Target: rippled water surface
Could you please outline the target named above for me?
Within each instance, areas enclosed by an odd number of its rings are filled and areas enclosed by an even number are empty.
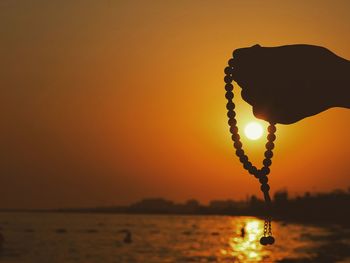
[[[163,262],[336,262],[350,262],[350,231],[339,226],[330,226],[325,228],[278,222],[273,224],[273,230],[277,243],[273,246],[263,247],[258,243],[262,232],[263,220],[252,217],[206,216],[129,215],[77,214],[45,213],[0,213],[0,231],[5,239],[0,255],[0,262],[33,263],[77,262],[81,263],[100,262]],[[125,243],[126,231],[131,231],[131,243]],[[242,227],[246,233],[244,237],[240,236]]]

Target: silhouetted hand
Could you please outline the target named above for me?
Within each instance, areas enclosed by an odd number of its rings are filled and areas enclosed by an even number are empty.
[[[276,47],[263,47],[256,45],[251,47],[238,49],[233,52],[233,78],[239,85],[242,89],[242,98],[253,106],[253,112],[256,117],[275,123],[290,124],[298,121],[306,117],[314,115],[332,107],[350,107],[350,62],[336,55],[327,49],[322,47],[309,45],[292,45]]]

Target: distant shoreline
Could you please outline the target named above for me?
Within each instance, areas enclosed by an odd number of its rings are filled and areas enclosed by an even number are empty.
[[[55,214],[83,214],[94,215],[98,214],[103,215],[113,215],[136,216],[168,216],[187,217],[191,216],[192,217],[211,216],[216,217],[254,217],[263,220],[265,217],[257,215],[233,214],[184,214],[180,214],[150,213],[123,213],[101,212],[77,211],[68,211],[46,210],[24,210],[18,209],[12,210],[4,210],[0,209],[0,213],[19,213]],[[274,217],[273,221],[281,222],[287,224],[300,224],[319,227],[328,228],[336,226],[340,226],[350,228],[350,222],[346,220],[341,220],[337,221],[331,220],[332,221],[321,220],[317,221],[306,218],[303,220],[297,220],[294,218],[290,218]]]
[[[102,214],[150,215],[205,216],[252,216],[260,218],[264,218],[266,207],[265,203],[253,195],[245,201],[223,200],[213,200],[208,205],[204,205],[193,199],[189,200],[184,203],[176,203],[172,201],[161,198],[147,198],[127,206],[111,206],[70,208],[48,209],[0,209],[1,212],[40,213],[69,213]],[[306,193],[302,196],[296,197],[292,199],[288,198],[288,193],[285,191],[275,193],[271,207],[274,220],[307,224],[320,225],[339,224],[345,226],[350,226],[350,191],[335,190],[329,193],[324,193],[314,194]]]
[[[249,216],[264,219],[264,204],[259,202],[260,205],[256,206],[256,204],[252,206],[250,202],[248,202],[246,207],[242,207],[234,212],[222,210],[220,211],[215,211],[207,206],[198,205],[195,209],[185,211],[185,209],[181,210],[174,210],[162,211],[148,208],[130,209],[131,206],[119,207],[106,207],[84,208],[43,209],[0,209],[0,213],[35,213],[42,214],[46,213],[69,214],[100,214],[119,215],[152,216],[224,216],[232,217],[239,216]],[[324,206],[323,210],[318,209],[318,213],[314,213],[314,209],[308,209],[308,207],[298,206],[290,211],[292,206],[287,204],[279,204],[275,202],[275,206],[273,220],[288,223],[303,224],[326,227],[337,225],[346,227],[350,227],[350,209],[343,209],[350,207],[350,206],[333,206],[333,211],[327,211],[328,206]],[[334,208],[340,208],[342,214],[334,213]],[[281,207],[285,207],[281,211]],[[155,200],[153,199],[145,199],[148,200]]]

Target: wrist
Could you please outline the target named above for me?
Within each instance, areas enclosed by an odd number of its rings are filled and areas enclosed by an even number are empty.
[[[335,84],[337,85],[337,90],[338,90],[337,94],[333,94],[336,96],[335,100],[335,106],[338,107],[350,108],[350,61],[346,60],[343,60],[340,68],[337,73],[338,73],[338,77],[336,82],[335,80]]]

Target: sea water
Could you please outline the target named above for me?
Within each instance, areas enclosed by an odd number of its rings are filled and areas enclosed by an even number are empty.
[[[80,263],[115,262],[137,263],[142,262],[150,263],[179,262],[306,262],[350,262],[350,230],[343,227],[334,225],[325,227],[277,222],[273,222],[273,233],[276,239],[275,245],[263,247],[259,243],[263,227],[263,220],[253,217],[211,216],[140,215],[101,214],[69,213],[0,213],[0,232],[4,238],[0,254],[0,262],[25,263],[55,263],[76,262]],[[127,231],[131,237],[126,241]]]

